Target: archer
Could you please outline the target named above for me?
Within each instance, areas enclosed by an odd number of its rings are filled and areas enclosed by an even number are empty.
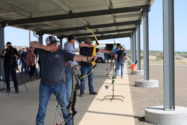
[[[46,110],[48,103],[49,99],[53,93],[55,95],[59,105],[60,105],[63,116],[64,117],[65,125],[72,125],[72,118],[70,117],[70,113],[67,107],[68,105],[68,101],[64,96],[65,90],[64,75],[65,65],[64,67],[64,62],[71,60],[79,61],[83,61],[87,62],[91,61],[96,57],[88,57],[77,55],[72,54],[66,51],[59,48],[58,47],[57,41],[55,37],[51,36],[47,37],[46,42],[47,45],[42,45],[38,42],[32,41],[34,42],[30,42],[30,46],[36,49],[34,50],[39,54],[41,61],[41,80],[39,92],[39,107],[37,116],[36,121],[36,125],[44,125],[44,119],[46,114]]]
[[[94,62],[82,62],[80,63],[81,69],[81,74],[80,81],[81,79],[80,88],[80,96],[82,97],[84,95],[85,87],[85,81],[86,77],[88,77],[89,93],[91,95],[95,95],[98,93],[96,92],[95,92],[94,88],[94,84],[93,82],[94,76],[93,72],[96,65],[96,63]],[[96,48],[98,44],[97,40],[96,39],[96,44],[94,45],[90,44],[93,42],[89,39],[86,39],[84,43],[85,44],[81,43],[79,44],[80,50],[80,55],[87,56],[96,56],[97,51],[98,52],[105,53],[110,53],[113,52],[108,50],[102,49],[100,49]]]

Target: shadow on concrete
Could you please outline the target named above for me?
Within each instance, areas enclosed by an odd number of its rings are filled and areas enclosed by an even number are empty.
[[[96,97],[93,95],[89,95],[88,86],[87,80],[86,79],[85,91],[85,95],[82,96],[84,97],[80,97],[78,96],[77,100],[76,109],[78,113],[77,114],[75,117],[75,124],[79,125],[78,124],[82,119],[84,115],[87,111],[90,105],[94,99]],[[106,71],[102,69],[104,69],[108,66],[105,64],[98,64],[96,68],[95,67],[94,76],[94,87],[96,88],[94,88],[97,93],[101,87],[102,86],[104,82],[108,77],[104,76],[106,75]],[[78,93],[79,95],[79,92]]]
[[[145,119],[145,117],[135,116],[136,115],[122,114],[114,113],[104,112],[90,111],[90,110],[86,112],[88,113],[100,114],[109,115],[117,116],[130,117],[135,118],[139,120],[141,122],[146,122]]]
[[[24,73],[17,73],[17,78],[19,86],[20,85],[24,85],[25,87],[25,89],[27,89],[26,86],[27,88],[26,84],[29,82],[34,81],[39,79],[38,75],[36,73],[31,79],[28,74]],[[0,88],[0,92],[5,92],[6,88],[6,84],[4,80],[2,80],[0,81],[1,87]],[[14,89],[12,78],[10,76],[10,83],[11,89]],[[29,91],[27,90],[26,90],[27,92]]]

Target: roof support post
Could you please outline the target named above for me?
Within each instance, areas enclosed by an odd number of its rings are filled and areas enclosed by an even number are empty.
[[[38,34],[39,36],[38,40],[40,44],[43,44],[43,34]]]
[[[0,54],[5,47],[5,41],[4,37],[5,35],[4,31],[5,27],[4,26],[0,27]],[[3,80],[4,78],[4,72],[3,63],[3,59],[0,58],[0,80]]]
[[[149,9],[147,8],[144,13],[143,26],[143,34],[144,38],[143,36],[144,43],[143,47],[144,45],[144,80],[149,80]]]
[[[137,59],[136,58],[136,29],[133,33],[133,49],[134,53],[133,51],[134,57],[133,63],[134,62],[135,63]]]
[[[174,39],[174,0],[163,0],[163,32],[164,52],[164,108],[161,106],[154,106],[148,107],[145,111],[145,120],[151,123],[156,124],[162,125],[160,124],[169,125],[186,125],[187,123],[187,118],[186,120],[187,114],[187,108],[185,107],[175,106],[175,70],[174,65],[175,67],[174,54],[175,50]]]
[[[133,52],[134,54],[133,47],[133,33],[130,38],[130,42],[131,50],[131,62],[135,61],[134,60],[134,56]]]
[[[142,87],[152,88],[160,86],[159,85],[159,81],[157,80],[153,80],[151,79],[150,81],[149,74],[149,18],[148,13],[149,15],[149,9],[151,8],[147,7],[144,11],[143,22],[143,38],[144,54],[144,70],[143,72],[144,76],[144,80],[136,80],[135,82],[135,86]]]
[[[60,48],[63,49],[63,37],[58,37],[58,38],[60,41]]]
[[[175,108],[175,71],[174,53],[175,49],[174,40],[174,0],[163,0],[163,33],[164,51],[164,109],[167,110],[174,110]]]
[[[140,24],[138,24],[137,27],[137,33],[136,31],[137,35],[137,38],[136,36],[137,40],[137,42],[136,40],[137,44],[137,70],[141,70],[141,48],[140,35]]]

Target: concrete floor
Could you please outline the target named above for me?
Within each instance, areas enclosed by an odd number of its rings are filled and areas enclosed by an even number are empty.
[[[78,113],[75,117],[75,125],[125,125],[123,124],[130,125],[135,125],[134,115],[133,111],[131,95],[130,89],[129,85],[128,74],[125,74],[125,78],[116,80],[115,83],[116,95],[122,95],[125,97],[124,102],[117,100],[112,101],[108,100],[100,101],[106,95],[111,95],[112,93],[111,79],[106,76],[106,69],[110,64],[99,64],[96,68],[95,72],[95,77],[94,81],[95,85],[95,90],[99,92],[97,96],[88,95],[88,88],[83,97],[77,97],[77,103],[76,108]],[[12,92],[9,96],[5,93],[0,93],[0,125],[35,125],[35,118],[37,113],[38,103],[38,93],[39,81],[34,81],[34,82],[26,83],[30,93],[27,93],[24,86],[20,86],[20,90],[21,90],[20,94],[16,94]],[[56,112],[54,107],[58,104],[53,96],[50,101],[48,106],[47,115],[45,121],[45,125],[55,125],[54,121]],[[105,85],[110,85],[109,89],[105,89]]]

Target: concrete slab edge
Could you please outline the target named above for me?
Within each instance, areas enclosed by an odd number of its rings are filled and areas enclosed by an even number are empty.
[[[135,86],[138,87],[152,88],[160,87],[159,86],[159,81],[157,80],[136,80],[135,82]]]
[[[187,109],[186,107],[182,107],[176,106],[176,109],[173,111],[165,111],[163,108],[163,106],[152,106],[145,109],[145,120],[148,122],[158,125],[187,125]]]

